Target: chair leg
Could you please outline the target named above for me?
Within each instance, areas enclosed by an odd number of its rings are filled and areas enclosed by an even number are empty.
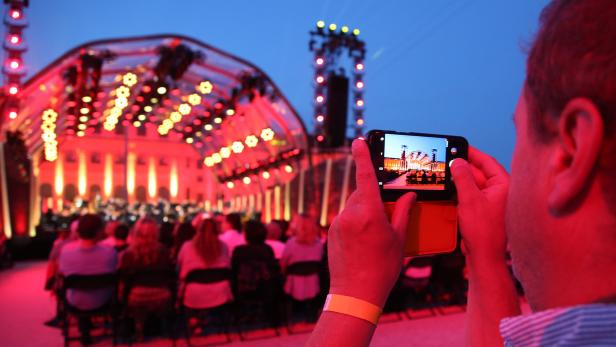
[[[70,318],[67,313],[65,313],[63,319],[63,325],[62,329],[64,338],[64,346],[67,347],[69,346],[69,333],[70,329],[69,328]]]

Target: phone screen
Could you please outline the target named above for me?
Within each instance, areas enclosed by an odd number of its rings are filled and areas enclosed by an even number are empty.
[[[385,133],[382,138],[383,144],[383,159],[382,186],[384,190],[442,191],[446,189],[447,156],[448,142],[447,138]]]

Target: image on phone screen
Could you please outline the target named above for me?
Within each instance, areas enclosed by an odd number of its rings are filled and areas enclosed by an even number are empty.
[[[383,189],[388,190],[423,190],[442,191],[446,189],[446,153],[449,141],[445,138],[394,134],[384,134]]]

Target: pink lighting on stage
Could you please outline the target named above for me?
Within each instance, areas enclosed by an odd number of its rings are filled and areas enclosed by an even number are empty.
[[[126,186],[127,191],[129,198],[134,196],[136,185],[136,161],[137,157],[134,152],[129,152],[127,157]]]
[[[12,34],[8,36],[8,40],[11,44],[16,45],[20,44],[21,42],[22,41],[20,36],[16,34]]]
[[[105,197],[107,198],[111,197],[113,185],[113,155],[109,153],[105,155],[104,170],[104,176],[103,189]]]
[[[155,159],[154,157],[150,157],[148,161],[148,195],[150,199],[154,199],[156,197],[157,189],[157,183],[156,164]]]
[[[170,175],[170,184],[169,188],[170,194],[173,199],[177,198],[179,188],[178,184],[178,166],[176,161],[173,161],[171,166]]]
[[[324,140],[324,136],[322,135],[318,135],[316,138],[317,141],[319,142],[323,142]]]
[[[243,178],[243,183],[247,185],[251,183],[251,178],[247,176]]]
[[[63,160],[56,160],[55,163],[55,169],[54,186],[54,190],[57,197],[61,197],[63,192],[64,184],[64,179]]]
[[[18,114],[15,110],[11,110],[10,112],[9,110],[9,118],[12,119],[16,119],[18,115]]]
[[[21,18],[23,14],[20,10],[16,9],[12,9],[10,12],[10,17],[13,19],[17,20]]]
[[[267,180],[268,179],[271,177],[270,173],[268,171],[264,171],[262,174],[262,177]]]
[[[10,85],[12,86],[9,86],[8,91],[10,95],[14,95],[18,94],[19,90],[18,86],[14,85]]]
[[[79,151],[78,154],[78,190],[79,196],[84,197],[86,196],[87,188],[87,166],[86,162],[87,162],[85,153],[83,151]]]

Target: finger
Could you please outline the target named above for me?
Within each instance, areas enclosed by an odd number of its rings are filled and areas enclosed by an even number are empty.
[[[396,201],[394,209],[392,216],[391,223],[393,229],[396,234],[398,239],[403,246],[406,242],[406,238],[409,220],[410,216],[410,212],[416,201],[417,194],[411,192],[405,194]]]
[[[367,143],[363,140],[357,139],[352,142],[352,153],[355,164],[356,176],[356,191],[361,197],[370,199],[379,197],[379,192],[378,184],[372,161],[371,160],[370,152]]]
[[[483,172],[487,180],[500,180],[502,179],[507,180],[508,174],[502,165],[492,157],[471,146],[469,149],[469,162],[478,169]]]
[[[487,185],[487,180],[483,172],[477,168],[475,166],[471,165],[472,172],[476,183],[480,190],[486,187]]]
[[[480,195],[479,189],[475,181],[470,164],[463,159],[458,158],[453,160],[450,167],[458,195],[458,199],[461,205],[465,205],[472,204]]]

